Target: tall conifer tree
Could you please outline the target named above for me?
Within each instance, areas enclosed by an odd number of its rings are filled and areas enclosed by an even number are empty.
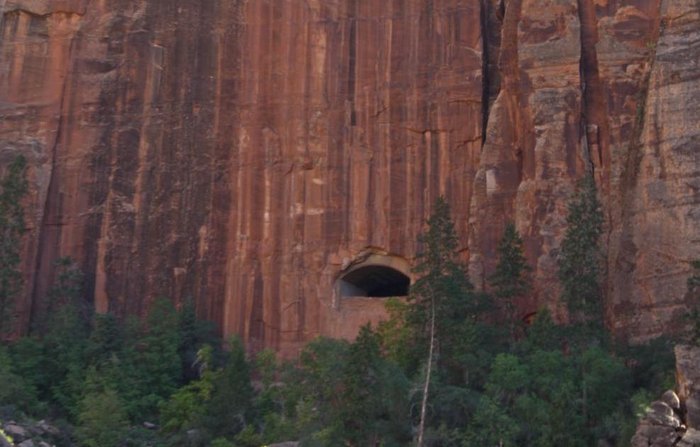
[[[572,322],[599,322],[602,317],[602,296],[600,282],[602,257],[599,240],[603,230],[603,215],[598,197],[594,180],[591,176],[587,176],[579,183],[577,191],[568,205],[567,227],[561,247],[558,276],[562,286],[562,297],[568,306]]]
[[[523,242],[513,223],[509,222],[506,226],[503,236],[497,248],[499,259],[495,272],[490,276],[489,281],[501,311],[505,317],[509,326],[511,338],[515,336],[516,315],[515,299],[523,296],[530,291],[530,279],[528,275],[531,270],[523,254]]]
[[[436,359],[438,353],[443,372],[449,376],[451,369],[463,369],[465,364],[458,360],[472,340],[470,329],[479,309],[479,303],[467,276],[465,267],[458,261],[458,240],[451,217],[449,206],[443,197],[439,197],[436,202],[433,213],[429,219],[427,231],[418,237],[423,249],[418,258],[419,262],[415,270],[420,276],[411,289],[409,299],[411,303],[406,321],[415,328],[420,340],[427,350],[426,356],[420,419],[417,436],[417,446],[423,446],[428,395]]]
[[[0,182],[0,338],[11,334],[14,329],[14,304],[22,289],[22,278],[20,270],[20,259],[21,238],[25,230],[22,201],[28,190],[28,185],[25,174],[26,168],[26,159],[21,155],[16,157],[9,167],[7,172]]]

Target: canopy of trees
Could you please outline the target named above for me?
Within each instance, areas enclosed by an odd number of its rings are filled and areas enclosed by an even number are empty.
[[[612,341],[600,322],[600,300],[598,239],[602,220],[593,185],[584,182],[569,206],[569,227],[562,245],[560,272],[564,302],[568,303],[572,321],[567,326],[555,324],[546,309],[540,310],[530,326],[524,327],[514,313],[516,300],[530,293],[529,271],[521,239],[512,223],[505,227],[488,293],[474,290],[461,259],[448,204],[440,198],[419,242],[422,248],[415,271],[417,278],[406,300],[388,300],[389,319],[377,327],[364,326],[354,342],[320,338],[308,344],[295,362],[279,362],[271,351],[248,354],[239,340],[228,340],[224,350],[210,324],[198,321],[191,304],[176,310],[167,299],[154,299],[148,317],[142,321],[94,314],[83,296],[81,271],[69,260],[60,260],[58,280],[47,298],[51,311],[47,320],[37,322],[31,335],[0,347],[0,406],[14,415],[61,418],[74,427],[66,441],[86,446],[258,446],[280,441],[299,440],[303,446],[553,446],[627,445],[636,424],[638,406],[667,386],[672,360],[666,341],[631,348]],[[697,290],[695,276],[689,283],[689,290]],[[156,429],[143,428],[146,421],[155,424]],[[1,259],[11,258],[12,248]],[[16,237],[20,231],[5,230]]]

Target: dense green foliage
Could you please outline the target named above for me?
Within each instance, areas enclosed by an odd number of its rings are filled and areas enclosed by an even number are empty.
[[[691,325],[690,342],[700,345],[700,259],[696,259],[691,262],[691,275],[687,281],[687,302],[691,305],[692,309],[689,316],[688,315]]]
[[[527,265],[522,242],[513,225],[508,225],[498,249],[497,267],[489,282],[494,296],[475,291],[460,260],[459,244],[446,201],[439,199],[421,240],[415,282],[407,300],[387,300],[389,319],[376,328],[363,326],[354,342],[320,338],[309,343],[294,362],[280,362],[270,350],[248,356],[240,339],[231,339],[223,350],[211,326],[196,319],[193,305],[184,305],[177,311],[167,299],[154,300],[144,321],[94,314],[84,299],[82,274],[72,262],[62,259],[57,266],[56,283],[47,297],[47,318],[37,321],[32,334],[0,348],[0,410],[6,413],[66,419],[74,427],[73,440],[84,446],[220,446],[257,447],[274,442],[300,440],[303,446],[414,446],[423,419],[423,446],[552,446],[628,445],[640,407],[666,388],[673,359],[668,341],[658,339],[647,346],[627,347],[613,344],[595,319],[599,317],[598,268],[578,266],[575,262],[597,262],[597,237],[600,233],[599,208],[585,184],[569,206],[569,230],[563,243],[560,270],[573,276],[562,279],[563,295],[574,317],[574,325],[558,326],[546,310],[539,311],[530,326],[519,325],[514,302],[530,293]],[[696,276],[689,281],[689,291],[697,290]],[[428,380],[426,373],[429,364],[433,372]]]
[[[412,338],[402,342],[414,345],[413,353],[415,357],[407,361],[407,364],[419,365],[424,363],[429,344],[431,317],[435,317],[434,337],[437,362],[442,372],[451,376],[449,380],[460,382],[468,375],[478,359],[473,358],[484,343],[485,328],[482,328],[478,317],[489,310],[489,302],[483,294],[475,292],[473,287],[465,273],[466,267],[459,261],[457,237],[450,214],[450,208],[443,198],[438,198],[433,215],[429,218],[427,231],[418,237],[422,247],[415,270],[418,278],[411,288],[408,300],[409,304],[405,318],[408,331]]]
[[[28,190],[28,184],[25,176],[26,162],[24,156],[17,156],[9,166],[7,172],[0,181],[0,339],[11,334],[14,329],[14,302],[22,287],[22,277],[19,268],[21,260],[20,253],[20,243],[21,237],[25,230],[22,200]]]
[[[694,298],[700,298],[697,293],[700,293],[700,260],[695,260],[691,262],[691,264],[693,270],[691,276],[687,281],[688,287],[688,293]]]
[[[591,176],[586,176],[579,184],[576,193],[568,205],[567,228],[561,246],[561,252],[559,260],[559,279],[563,288],[562,298],[567,304],[572,322],[600,324],[602,317],[602,295],[600,286],[602,257],[600,249],[600,239],[603,229],[603,214],[597,196],[595,182]]]
[[[494,297],[501,314],[502,319],[509,327],[511,339],[515,339],[518,327],[520,322],[516,314],[515,300],[524,296],[530,291],[530,282],[529,273],[532,269],[527,263],[523,250],[523,242],[513,223],[509,222],[506,226],[503,236],[497,247],[498,263],[493,274],[489,278],[489,282],[492,288]]]
[[[78,417],[79,428],[78,437],[82,444],[88,447],[116,447],[121,444],[124,433],[129,425],[125,408],[119,396],[113,389],[108,389],[90,391],[86,393],[81,402],[81,410]]]

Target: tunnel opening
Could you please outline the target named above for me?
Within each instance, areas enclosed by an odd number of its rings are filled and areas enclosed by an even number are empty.
[[[410,283],[410,278],[402,272],[391,267],[380,265],[364,265],[346,273],[339,278],[339,291],[341,297],[400,297],[408,295]]]

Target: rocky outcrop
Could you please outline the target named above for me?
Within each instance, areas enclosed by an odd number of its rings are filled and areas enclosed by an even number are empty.
[[[676,359],[676,382],[678,393],[670,390],[665,392],[660,400],[653,402],[650,406],[645,417],[640,421],[635,434],[631,441],[631,447],[669,447],[673,446],[688,447],[693,447],[700,444],[700,347],[684,345],[679,345],[674,348]]]
[[[582,0],[408,0],[399,3],[362,0],[319,1],[49,0],[0,0],[0,166],[20,152],[29,157],[32,190],[26,204],[28,225],[24,262],[28,290],[16,307],[25,328],[32,316],[41,315],[57,257],[71,256],[83,266],[98,311],[144,314],[152,300],[164,294],[179,303],[193,298],[201,317],[212,319],[227,333],[241,333],[252,347],[270,346],[289,353],[318,333],[351,337],[359,324],[382,317],[382,302],[371,298],[349,302],[337,297],[335,283],[341,273],[368,254],[413,261],[418,248],[416,240],[434,199],[443,193],[451,204],[463,252],[475,284],[483,286],[494,265],[494,248],[506,222],[513,219],[524,238],[528,258],[534,267],[535,292],[518,303],[523,315],[545,304],[565,320],[559,307],[555,263],[564,225],[565,204],[579,176],[594,171],[607,210],[608,322],[620,335],[641,340],[664,332],[686,307],[683,293],[690,260],[700,257],[699,83],[695,61],[700,60],[698,5],[686,0],[640,0],[627,4]]]
[[[677,445],[684,436],[686,428],[681,419],[680,410],[680,406],[675,406],[671,405],[663,399],[653,402],[650,406],[646,415],[639,424],[631,442],[631,447],[665,447]],[[664,396],[671,396],[678,402],[678,398],[673,391],[667,391]]]
[[[66,445],[69,441],[69,436],[65,433],[63,433],[56,427],[43,420],[37,422],[27,421],[20,422],[14,421],[4,422],[0,421],[0,447],[55,447],[55,445]]]
[[[674,349],[676,360],[676,380],[678,388],[678,394],[683,406],[685,413],[685,419],[687,427],[700,431],[700,347],[696,346],[680,345]]]

